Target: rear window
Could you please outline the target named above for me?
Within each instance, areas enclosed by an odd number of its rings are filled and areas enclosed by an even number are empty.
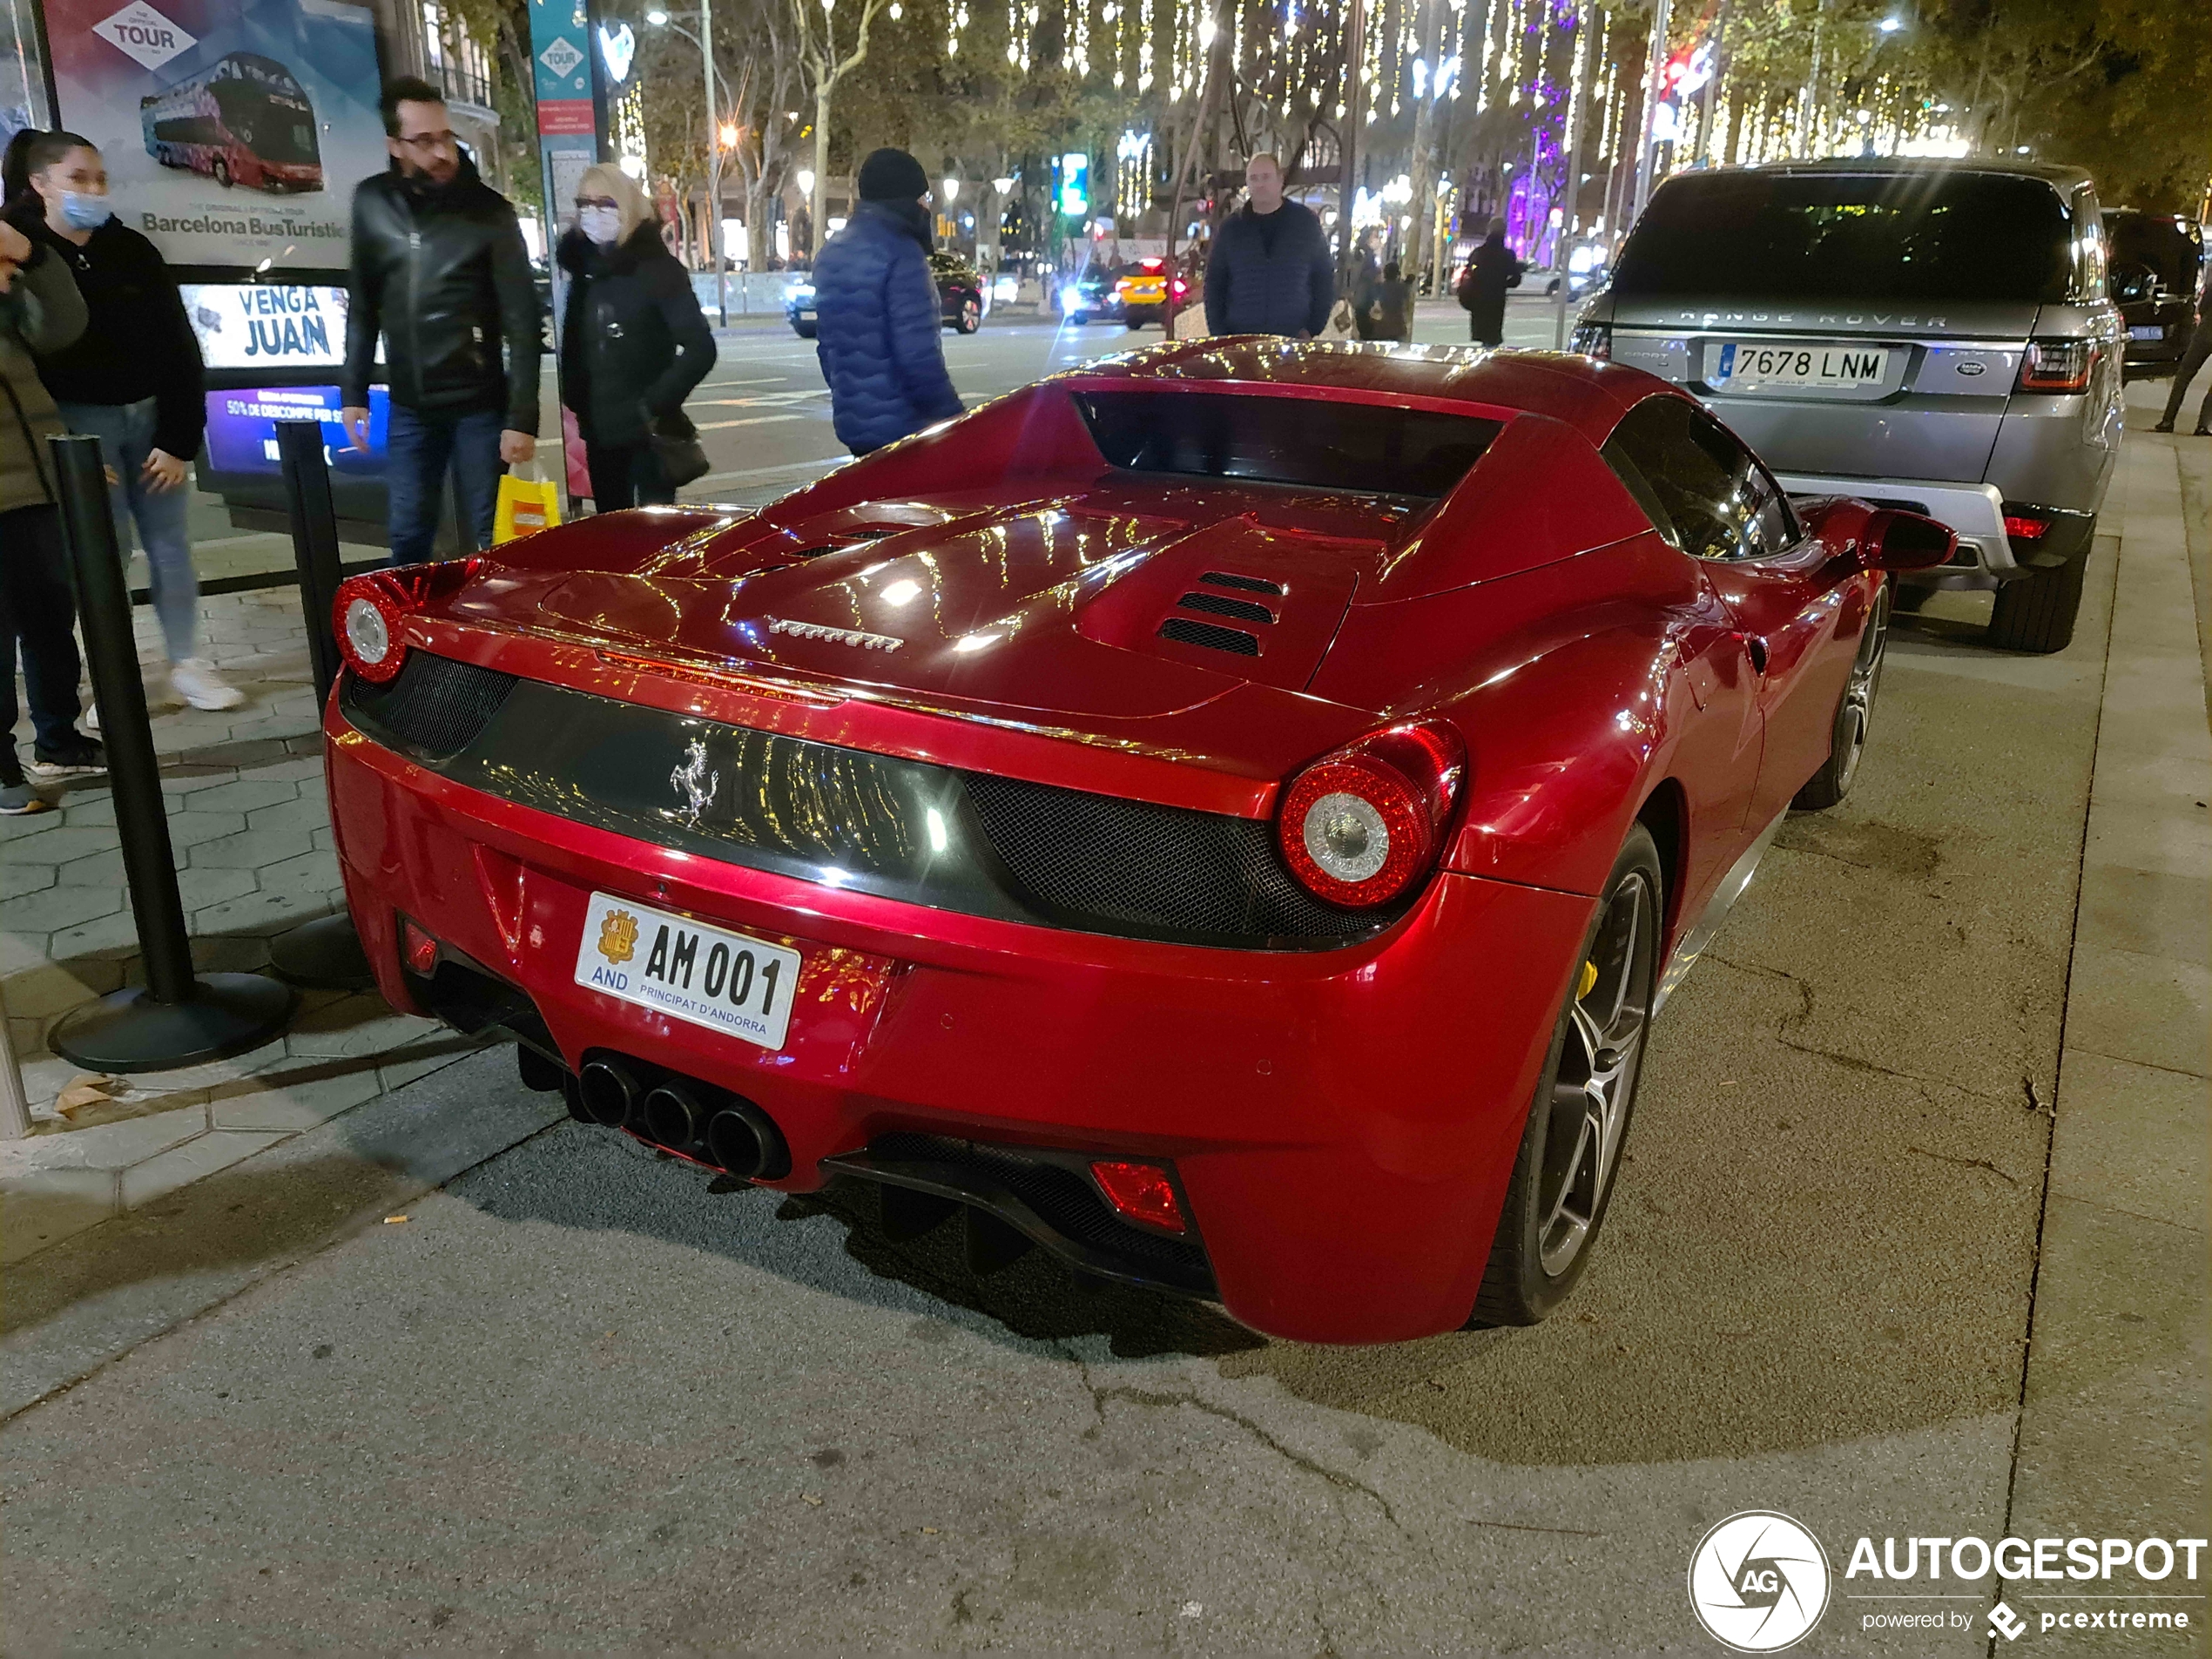
[[[1656,192],[1622,252],[1613,287],[1622,296],[1797,300],[2054,302],[2066,299],[2072,266],[2068,218],[2059,193],[2041,180],[1987,174],[1918,172],[1900,174],[1717,174],[1676,179]]]
[[[1501,422],[1473,416],[1304,397],[1257,396],[1211,392],[1099,391],[1076,394],[1076,401],[1103,455],[1112,466],[1133,471],[1280,484],[1326,490],[1433,499],[1445,496],[1474,465],[1501,430]]]

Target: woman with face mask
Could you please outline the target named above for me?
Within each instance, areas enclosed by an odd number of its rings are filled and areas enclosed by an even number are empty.
[[[114,521],[127,550],[133,523],[147,554],[152,595],[177,696],[197,709],[220,711],[241,705],[244,695],[224,681],[196,647],[198,592],[187,525],[189,464],[200,448],[205,417],[203,363],[172,274],[150,240],[114,218],[105,169],[98,149],[73,132],[27,131],[15,136],[0,166],[10,222],[63,261],[73,276],[88,309],[88,327],[74,346],[40,359],[40,374],[71,432],[99,437],[112,478]]]
[[[585,445],[595,509],[603,512],[675,498],[651,443],[655,430],[672,438],[692,435],[682,403],[716,361],[716,347],[685,272],[661,239],[660,227],[638,183],[616,166],[599,165],[585,170],[576,190],[577,226],[563,235],[556,253],[570,280],[560,348],[562,400],[576,415]]]

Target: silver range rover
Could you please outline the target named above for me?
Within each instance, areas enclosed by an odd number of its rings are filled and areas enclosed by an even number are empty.
[[[1901,608],[1914,608],[1930,588],[1995,590],[1990,643],[2025,651],[2056,651],[2069,641],[2080,600],[2083,569],[2122,435],[2122,319],[2107,295],[2103,229],[2090,177],[2074,169],[1991,163],[1869,158],[1681,173],[1660,185],[1622,251],[1612,283],[1581,311],[1575,347],[1644,368],[1691,390],[1758,454],[1791,496],[1848,495],[1936,516],[1959,532],[1958,555],[1897,595]]]

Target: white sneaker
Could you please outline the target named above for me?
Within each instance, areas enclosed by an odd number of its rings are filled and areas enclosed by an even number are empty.
[[[84,711],[78,723],[80,730],[95,733],[100,730],[99,716],[96,698],[87,692],[84,698]]]
[[[245,694],[223,681],[208,659],[192,658],[178,662],[172,667],[171,684],[173,691],[192,707],[205,711],[224,711],[238,707],[246,701]]]

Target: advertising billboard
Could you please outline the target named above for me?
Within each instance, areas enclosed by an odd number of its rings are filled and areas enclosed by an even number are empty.
[[[206,364],[210,369],[335,368],[343,365],[349,295],[343,287],[300,284],[185,284],[181,285],[181,297]]]
[[[47,35],[62,124],[91,139],[103,152],[120,219],[146,234],[172,264],[272,271],[342,269],[347,262],[353,185],[388,165],[377,102],[380,78],[371,7],[345,0],[46,0]]]
[[[335,385],[211,390],[206,394],[207,468],[215,473],[278,475],[281,469],[275,423],[287,420],[316,420],[323,426],[326,455],[336,480],[381,478],[385,467],[389,405],[385,387],[371,388],[368,452],[354,449],[341,426],[340,390]]]

